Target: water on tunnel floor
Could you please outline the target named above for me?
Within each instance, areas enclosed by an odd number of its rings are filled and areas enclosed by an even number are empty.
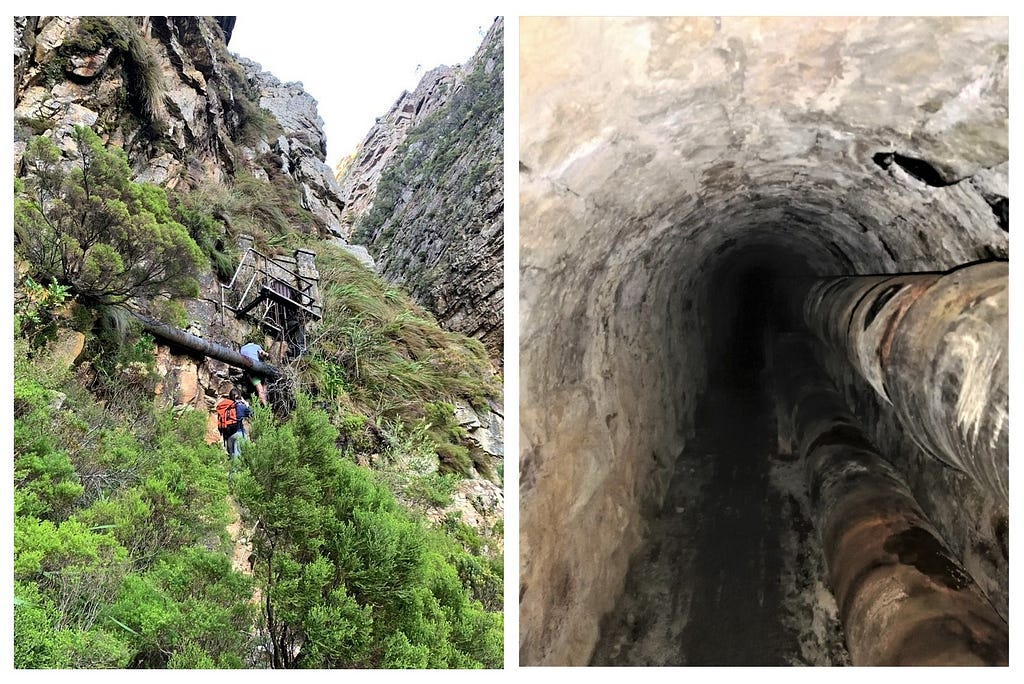
[[[730,335],[711,344],[721,352],[709,374],[708,388],[698,404],[695,434],[678,460],[662,509],[648,521],[648,535],[633,560],[617,607],[602,622],[600,639],[591,658],[592,665],[768,666],[802,664],[824,665],[848,663],[833,600],[824,583],[823,562],[808,512],[801,465],[791,455],[779,453],[772,385],[764,361],[766,292],[761,280],[753,276],[740,284],[739,302],[729,326]]]

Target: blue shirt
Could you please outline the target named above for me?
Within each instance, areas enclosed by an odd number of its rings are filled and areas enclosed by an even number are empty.
[[[235,404],[236,414],[236,418],[239,424],[241,424],[242,419],[249,417],[253,414],[248,406],[248,405],[241,401],[236,401]]]
[[[235,407],[236,421],[233,426],[233,429],[226,433],[229,435],[238,432],[244,432],[244,426],[243,419],[251,416],[252,414],[251,409],[242,401],[235,401]]]
[[[259,354],[264,351],[260,345],[255,343],[247,343],[240,348],[241,355],[255,362],[260,362]]]

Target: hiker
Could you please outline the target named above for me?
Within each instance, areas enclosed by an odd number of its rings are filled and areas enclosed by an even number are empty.
[[[241,346],[240,351],[241,355],[249,359],[254,362],[260,362],[269,359],[270,355],[257,342],[251,341]],[[250,371],[249,376],[250,381],[256,389],[260,401],[265,407],[268,403],[266,389],[263,379],[251,372]]]
[[[236,458],[240,455],[240,444],[246,439],[246,435],[243,420],[251,415],[251,411],[236,388],[232,388],[226,398],[222,398],[216,406],[218,421],[218,427],[224,440],[225,449],[230,457],[233,467]]]

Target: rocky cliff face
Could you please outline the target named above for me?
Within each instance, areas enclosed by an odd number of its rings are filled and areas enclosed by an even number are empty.
[[[296,205],[283,224],[267,225],[268,234],[290,230],[328,239],[369,261],[365,249],[347,244],[338,182],[325,163],[326,142],[315,100],[297,83],[283,83],[255,63],[227,52],[225,30],[234,25],[223,17],[18,17],[14,18],[15,174],[29,139],[37,134],[51,137],[62,150],[70,151],[75,143],[70,134],[76,124],[91,126],[106,143],[125,149],[136,180],[161,185],[177,198],[217,188],[230,196],[246,184],[265,193],[250,208],[278,208],[286,200]],[[219,441],[211,408],[237,377],[225,362],[185,354],[178,348],[159,343],[156,347],[156,403],[162,407],[190,407],[210,413],[208,441]],[[235,346],[252,330],[248,322],[222,312],[220,278],[211,270],[199,276],[199,296],[186,302],[187,332],[224,346]],[[471,522],[490,527],[503,513],[500,485],[472,478],[460,483],[453,497]],[[498,460],[502,457],[500,414],[495,410],[486,418],[462,417],[470,440]],[[435,91],[455,92],[454,70],[441,68],[434,88],[424,90],[416,107],[422,117],[436,110],[447,100],[434,98]],[[81,333],[67,334],[63,345],[69,368],[82,352]],[[224,224],[223,241],[239,238],[230,216],[217,214]],[[84,375],[88,362],[78,365]]]
[[[440,67],[427,73],[413,93],[404,92],[367,135],[356,154],[339,169],[342,200],[345,204],[342,220],[359,243],[367,245],[377,261],[379,272],[393,282],[403,284],[422,305],[433,311],[443,326],[481,339],[498,364],[502,355],[503,259],[503,20],[499,18],[488,32],[476,54],[463,67]]]
[[[342,210],[344,206],[340,199],[340,189],[332,171],[326,164],[326,138],[323,131],[323,122],[318,113],[316,100],[304,91],[301,83],[283,83],[271,74],[263,71],[260,65],[240,57],[239,62],[259,96],[259,106],[272,113],[283,129],[283,134],[270,143],[270,148],[279,164],[281,172],[294,178],[300,186],[303,206],[313,213],[321,226],[333,237],[348,237],[342,226]]]
[[[442,65],[426,72],[413,92],[403,91],[386,114],[378,119],[352,156],[341,161],[336,169],[336,174],[341,184],[341,196],[344,200],[343,223],[350,233],[355,221],[367,212],[377,193],[377,187],[382,175],[395,162],[395,156],[410,131],[447,103],[452,93],[465,74],[461,68]]]
[[[297,231],[340,236],[341,205],[336,181],[325,163],[325,140],[315,100],[296,83],[284,84],[253,62],[229,54],[224,31],[214,17],[19,17],[15,19],[15,157],[17,161],[28,137],[38,134],[50,135],[66,150],[70,131],[77,123],[92,126],[106,142],[125,148],[138,180],[184,190],[227,181],[241,170],[266,180],[269,171],[280,170],[274,181],[297,189],[301,206],[312,214],[311,225],[294,225]]]
[[[218,186],[230,188],[237,177],[249,174],[280,194],[293,198],[306,213],[296,214],[292,230],[328,237],[340,235],[341,204],[334,175],[324,163],[326,144],[315,100],[296,83],[284,84],[253,62],[233,56],[226,50],[225,22],[209,17],[15,17],[15,172],[30,136],[48,135],[65,151],[75,145],[70,135],[75,125],[90,125],[106,143],[125,149],[136,179],[183,193]],[[158,346],[158,401],[166,405],[190,405],[207,411],[229,382],[229,367],[218,361],[178,355],[164,345]],[[200,277],[200,296],[186,303],[190,332],[221,344],[232,345],[249,331],[247,323],[219,314],[220,282],[212,272]]]

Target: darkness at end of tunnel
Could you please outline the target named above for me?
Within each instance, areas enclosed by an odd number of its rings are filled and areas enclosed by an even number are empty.
[[[759,375],[764,363],[765,334],[804,329],[790,300],[807,283],[824,273],[832,272],[839,266],[835,262],[822,260],[822,251],[802,253],[789,244],[775,244],[758,240],[745,244],[741,239],[720,255],[715,263],[710,264],[704,281],[705,317],[701,327],[704,331],[705,366],[709,371],[709,382],[729,382],[749,385],[760,381]]]

